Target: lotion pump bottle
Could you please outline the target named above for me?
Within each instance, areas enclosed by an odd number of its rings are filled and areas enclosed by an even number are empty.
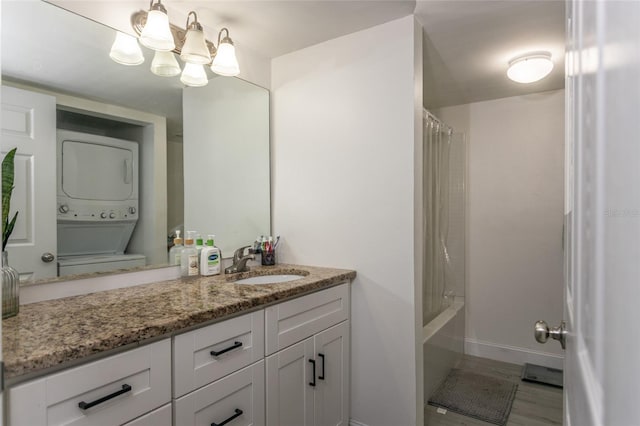
[[[200,260],[200,273],[204,276],[208,276],[220,274],[221,270],[221,257],[220,250],[214,246],[214,241],[215,235],[208,235],[206,246],[202,250]]]
[[[197,276],[199,271],[198,266],[197,250],[195,246],[193,236],[194,238],[195,231],[187,231],[187,235],[185,239],[185,246],[181,254],[181,276],[184,277],[193,276]]]
[[[183,240],[180,236],[180,232],[178,229],[176,232],[176,236],[173,241],[174,245],[169,252],[169,257],[168,261],[170,266],[175,265],[181,265],[181,253],[184,247],[183,244]]]

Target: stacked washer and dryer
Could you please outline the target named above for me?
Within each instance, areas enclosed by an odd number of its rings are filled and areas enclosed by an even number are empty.
[[[125,253],[139,217],[138,146],[136,142],[66,130],[57,130],[57,208],[58,276],[108,271],[143,266],[147,263],[144,255]]]

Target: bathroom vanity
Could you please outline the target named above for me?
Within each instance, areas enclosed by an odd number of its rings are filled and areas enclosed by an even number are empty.
[[[248,273],[168,281],[25,305],[18,316],[3,321],[3,347],[8,390],[7,418],[9,426],[70,424],[77,425],[216,425],[347,424],[349,417],[349,282],[355,278],[355,271],[289,265],[268,268],[258,267]],[[302,274],[298,280],[266,285],[244,285],[233,283],[240,279],[263,274]]]

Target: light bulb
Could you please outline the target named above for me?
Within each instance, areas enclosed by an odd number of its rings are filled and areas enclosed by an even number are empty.
[[[200,87],[204,86],[208,84],[208,79],[203,64],[198,64],[186,63],[181,76],[180,81],[187,86]]]
[[[159,2],[154,5],[148,13],[146,23],[140,35],[140,43],[144,46],[157,51],[170,51],[175,49],[175,45],[169,22],[168,16],[165,8],[159,3]]]
[[[173,52],[160,51],[156,51],[151,66],[151,71],[155,74],[159,76],[166,77],[172,77],[177,75],[182,71],[175,57]]]
[[[136,38],[118,31],[116,33],[116,37],[109,54],[110,58],[119,64],[133,66],[142,64],[144,61],[144,57]]]

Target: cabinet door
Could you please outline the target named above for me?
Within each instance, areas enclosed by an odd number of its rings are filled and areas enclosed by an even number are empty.
[[[315,343],[315,357],[317,365],[316,373],[315,408],[316,426],[348,426],[349,417],[349,321],[345,321],[318,334],[314,337]]]
[[[176,426],[207,426],[214,425],[245,426],[264,426],[264,361],[260,361],[252,365],[175,400],[174,407]]]
[[[311,383],[317,384],[317,379],[314,383],[313,366],[311,362],[314,353],[313,338],[309,338],[268,357],[266,365],[267,393],[267,426],[315,426],[314,415],[314,387]]]

